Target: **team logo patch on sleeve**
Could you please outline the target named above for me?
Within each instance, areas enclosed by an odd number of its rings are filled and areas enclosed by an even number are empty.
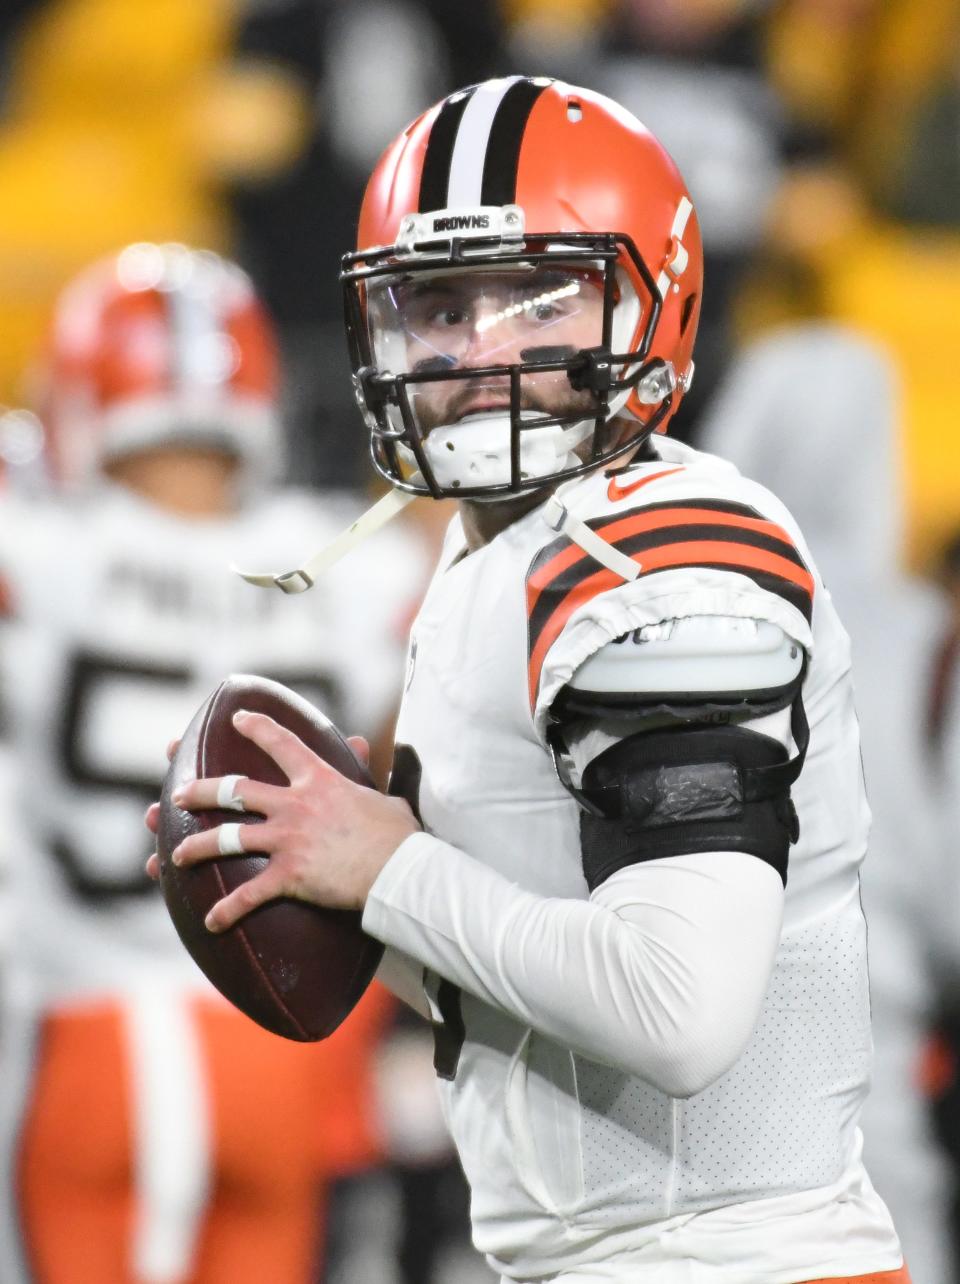
[[[649,504],[618,516],[593,519],[586,524],[620,552],[639,562],[641,577],[661,570],[689,567],[729,570],[749,577],[763,589],[780,595],[811,622],[814,580],[787,531],[746,504],[713,499],[693,500]],[[526,584],[528,620],[529,680],[531,707],[534,703],[545,656],[573,613],[593,597],[624,582],[612,571],[602,567],[565,535],[542,549],[531,565]]]

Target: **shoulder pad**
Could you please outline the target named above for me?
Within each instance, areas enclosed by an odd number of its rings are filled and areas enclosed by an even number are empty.
[[[790,701],[805,660],[803,649],[776,624],[767,621],[721,616],[693,616],[635,629],[600,648],[576,670],[559,699],[568,713],[650,713],[654,708],[677,707],[689,713],[739,705],[781,707]]]
[[[539,548],[528,569],[525,588],[528,621],[529,693],[536,718],[546,658],[575,615],[577,625],[589,617],[610,619],[608,600],[619,590],[631,590],[621,601],[634,604],[620,613],[636,617],[640,600],[670,592],[674,599],[683,594],[691,601],[690,615],[702,615],[712,610],[731,615],[778,619],[790,630],[785,614],[798,618],[794,636],[806,636],[812,621],[815,581],[787,517],[785,526],[770,520],[748,504],[733,500],[695,496],[648,503],[598,517],[580,517],[569,512],[562,501],[545,510],[559,537]],[[751,593],[770,602],[768,610],[729,610],[716,599]],[[680,617],[689,613],[673,604],[668,613]]]

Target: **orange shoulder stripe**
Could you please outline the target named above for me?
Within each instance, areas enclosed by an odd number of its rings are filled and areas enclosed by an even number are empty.
[[[693,541],[668,545],[644,552],[641,563],[643,574],[664,569],[708,564],[728,566],[731,570],[752,569],[788,580],[812,597],[814,589],[813,578],[809,571],[771,552],[745,545],[714,541]],[[546,654],[574,612],[593,597],[624,581],[616,573],[605,568],[581,581],[562,598],[543,627],[531,652],[528,675],[531,707],[535,707],[537,689]]]
[[[702,523],[753,531],[781,540],[792,548],[793,541],[786,531],[777,524],[762,518],[753,518],[700,508],[679,506],[674,508],[632,513],[596,528],[597,534],[613,545],[630,536],[668,527]],[[527,588],[528,616],[532,612],[542,591],[560,574],[579,560],[588,556],[578,545],[572,543],[529,577]],[[650,554],[645,554],[642,564],[647,565]]]

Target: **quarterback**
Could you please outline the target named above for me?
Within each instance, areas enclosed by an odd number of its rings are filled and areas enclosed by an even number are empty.
[[[280,789],[241,779],[237,792],[247,809],[266,814],[254,842],[273,856],[266,870],[211,909],[207,926],[220,932],[263,901],[283,894],[363,911],[365,929],[386,943],[393,984],[430,1013],[447,1116],[472,1190],[474,1240],[505,1281],[743,1284],[836,1280],[908,1282],[894,1226],[863,1169],[858,1119],[871,1064],[865,929],[858,889],[869,821],[862,783],[847,639],[795,521],[776,497],[723,462],[660,436],[690,384],[704,269],[697,217],[681,177],[657,140],[614,101],[546,78],[505,77],[457,92],[428,111],[388,147],[371,178],[343,278],[355,386],[379,472],[400,490],[461,501],[412,634],[389,798],[350,784],[267,717],[240,713],[237,726],[275,757],[291,783]],[[174,858],[188,864],[249,846],[254,832],[241,824],[186,839]],[[178,800],[189,809],[214,805],[219,781],[195,782]]]

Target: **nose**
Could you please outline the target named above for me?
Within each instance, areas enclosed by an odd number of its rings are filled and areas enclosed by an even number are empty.
[[[471,330],[464,362],[469,365],[508,364],[520,360],[519,355],[522,345],[522,325],[517,325],[517,317],[522,315],[522,309],[515,305],[497,306],[496,302],[490,302],[479,310]]]

